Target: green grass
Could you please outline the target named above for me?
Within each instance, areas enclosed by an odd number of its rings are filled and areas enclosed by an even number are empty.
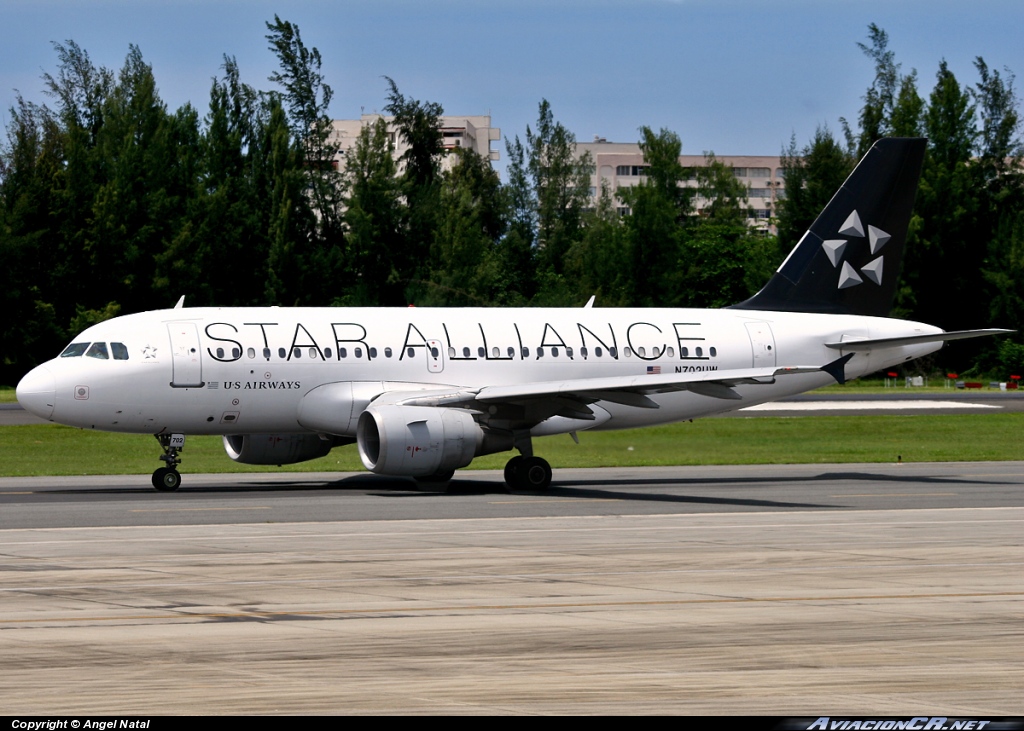
[[[888,462],[946,461],[1024,460],[1024,413],[954,415],[720,418],[621,432],[581,433],[578,446],[567,435],[535,439],[535,452],[549,460],[554,468],[660,465]],[[0,476],[100,474],[149,474],[158,466],[159,447],[152,437],[87,431],[58,425],[0,426]],[[181,470],[188,472],[362,471],[354,445],[336,449],[322,459],[281,467],[258,467],[235,464],[225,454],[219,437],[188,437]],[[500,469],[509,457],[507,453],[478,458],[471,466],[476,469]]]
[[[0,386],[0,403],[12,403],[17,401],[16,397],[15,388]]]

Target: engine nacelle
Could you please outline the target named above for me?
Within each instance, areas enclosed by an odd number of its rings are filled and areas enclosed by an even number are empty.
[[[360,458],[367,469],[379,474],[402,476],[427,476],[451,471],[468,465],[475,456],[512,449],[512,436],[486,432],[476,423],[471,414],[463,410],[432,407],[386,405],[371,407],[362,413],[358,421],[357,441]]]
[[[327,455],[335,444],[334,440],[323,440],[316,434],[244,434],[223,436],[225,450],[230,458],[238,463],[258,465],[278,465],[291,464],[311,460]]]

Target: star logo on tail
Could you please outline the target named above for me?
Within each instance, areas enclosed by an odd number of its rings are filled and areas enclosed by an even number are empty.
[[[866,232],[857,211],[853,210],[839,230],[839,235],[849,237],[845,239],[832,239],[823,241],[822,247],[834,267],[839,268],[838,289],[845,289],[862,284],[865,280],[881,286],[883,275],[883,256],[879,255],[861,267],[859,271],[848,261],[842,259],[850,238],[867,238],[871,255],[878,254],[891,237],[888,233],[874,226],[868,225]]]

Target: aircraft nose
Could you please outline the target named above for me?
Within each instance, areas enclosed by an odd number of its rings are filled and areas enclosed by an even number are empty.
[[[50,419],[54,410],[55,396],[55,378],[51,371],[44,366],[38,366],[23,377],[16,388],[16,397],[21,406],[28,411],[44,419]]]

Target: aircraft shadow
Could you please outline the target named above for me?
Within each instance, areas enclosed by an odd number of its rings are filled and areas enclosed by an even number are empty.
[[[880,475],[866,472],[825,472],[816,475],[777,477],[770,476],[681,478],[647,477],[576,480],[555,480],[546,492],[515,491],[515,494],[585,500],[616,500],[642,502],[801,509],[842,508],[847,506],[834,503],[798,502],[749,497],[730,497],[721,495],[645,492],[642,488],[677,487],[700,487],[711,491],[739,487],[767,489],[793,483],[819,483],[824,486],[839,481],[879,481]],[[473,479],[472,473],[462,473],[447,484],[418,483],[412,479],[364,474],[351,475],[337,479],[312,481],[307,479],[260,481],[258,476],[244,478],[233,484],[201,485],[189,486],[187,475],[179,494],[266,494],[284,497],[298,493],[335,493],[339,491],[364,491],[369,495],[388,498],[445,498],[474,495],[510,495],[510,491],[502,481]],[[45,495],[118,495],[135,494],[172,497],[174,493],[158,493],[148,486],[133,487],[75,488],[45,490]],[[946,486],[993,484],[993,480],[984,480],[938,476],[886,475],[882,478],[887,482]]]

